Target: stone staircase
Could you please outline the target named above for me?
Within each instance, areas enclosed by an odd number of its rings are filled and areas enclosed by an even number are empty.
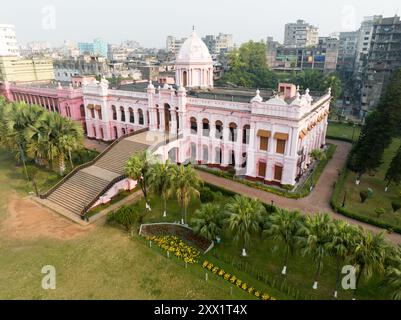
[[[82,217],[86,210],[96,202],[102,194],[106,193],[114,184],[125,178],[124,173],[124,167],[126,162],[133,154],[148,149],[150,145],[135,140],[134,135],[144,133],[148,130],[142,130],[140,131],[123,137],[116,141],[93,161],[89,163],[77,168],[51,189],[46,194],[41,196],[40,202],[44,205],[54,210],[64,214],[66,213]]]

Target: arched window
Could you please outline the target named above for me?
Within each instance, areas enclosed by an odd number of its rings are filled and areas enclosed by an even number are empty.
[[[121,117],[121,121],[124,122],[126,121],[125,111],[123,106],[121,106],[120,109]]]
[[[216,131],[215,138],[218,139],[223,139],[223,123],[220,121],[216,121]]]
[[[113,120],[117,120],[117,113],[116,108],[113,104],[112,107],[112,118]]]
[[[160,129],[160,116],[159,107],[160,106],[156,105],[157,121],[157,129]]]
[[[81,118],[85,118],[85,109],[84,105],[80,105],[80,112]]]
[[[242,163],[241,167],[244,168],[248,167],[247,166],[247,154],[246,152],[242,154]]]
[[[203,119],[203,130],[202,135],[206,137],[209,137],[210,129],[209,120],[207,119]]]
[[[133,108],[130,107],[129,109],[130,123],[134,123],[135,121],[134,113]]]
[[[209,157],[209,151],[208,146],[204,145],[203,148],[203,162],[208,163]]]
[[[139,124],[142,125],[144,125],[144,117],[142,109],[138,109],[139,120]]]
[[[237,125],[234,123],[230,123],[229,128],[230,135],[229,137],[229,141],[234,142],[236,142],[237,138]]]
[[[242,143],[245,144],[249,144],[250,136],[250,127],[249,125],[245,125],[243,128],[243,139]]]
[[[114,126],[113,128],[114,130],[114,139],[118,139],[118,132],[117,127]]]
[[[233,149],[230,153],[230,162],[229,164],[234,167],[235,167],[236,164],[235,153]]]
[[[197,134],[197,121],[195,117],[191,117],[190,120],[191,135],[192,134]]]
[[[188,78],[187,71],[184,71],[183,74],[183,82],[182,80],[183,87],[187,87],[188,82]]]

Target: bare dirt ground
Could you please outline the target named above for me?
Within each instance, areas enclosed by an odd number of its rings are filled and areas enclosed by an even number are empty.
[[[94,226],[81,226],[41,206],[29,198],[22,198],[15,193],[11,193],[8,200],[7,214],[4,220],[0,222],[0,235],[4,235],[7,239],[30,240],[44,238],[49,238],[61,240],[70,240],[85,234],[94,228]]]

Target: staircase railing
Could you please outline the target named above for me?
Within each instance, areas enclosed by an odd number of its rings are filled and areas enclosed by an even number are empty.
[[[80,214],[82,220],[87,220],[86,214],[98,200],[101,196],[102,196],[109,190],[117,183],[127,178],[128,177],[124,174],[114,179],[94,197],[90,203],[84,207]]]
[[[39,196],[41,199],[45,199],[49,197],[54,191],[60,187],[68,180],[78,172],[83,169],[84,169],[93,165],[102,158],[117,144],[123,140],[129,137],[143,133],[149,131],[149,128],[144,128],[124,135],[117,139],[112,143],[101,153],[95,158],[92,160],[82,165],[76,167],[55,185],[49,189],[46,193]]]

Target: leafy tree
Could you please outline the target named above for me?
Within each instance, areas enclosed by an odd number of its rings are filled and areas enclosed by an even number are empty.
[[[5,135],[2,140],[2,144],[14,151],[18,160],[22,160],[26,176],[29,181],[29,179],[26,167],[26,152],[28,141],[26,137],[26,131],[36,123],[43,113],[43,108],[35,105],[28,105],[24,103],[13,103],[6,105],[4,112]]]
[[[138,210],[137,209],[133,207],[124,206],[117,210],[118,211],[113,212],[108,216],[107,221],[109,223],[116,223],[121,225],[128,231],[130,231],[133,226],[141,221],[142,217]]]
[[[150,153],[146,150],[139,153],[137,153],[129,159],[124,168],[125,174],[131,179],[137,181],[140,186],[144,196],[147,208],[150,208],[148,202],[148,194],[147,190],[149,185],[148,180],[149,172],[151,167],[154,163],[154,159]]]
[[[192,197],[199,197],[199,190],[201,186],[201,181],[198,175],[191,165],[186,166],[176,166],[173,174],[173,185],[176,191],[176,196],[180,205],[182,214],[182,222],[183,224],[187,222],[187,208]]]
[[[393,136],[400,132],[401,128],[401,114],[400,110],[401,102],[401,69],[393,74],[385,92],[382,96],[376,110],[369,115],[363,128],[358,142],[354,147],[350,155],[348,163],[349,168],[358,174],[358,182],[363,174],[369,171],[373,171],[381,165],[384,151],[390,144]]]
[[[79,123],[63,117],[59,113],[44,112],[32,127],[32,124],[25,135],[28,140],[30,154],[41,155],[44,151],[47,159],[52,163],[57,159],[59,171],[60,175],[64,175],[65,169],[65,159],[69,156],[71,160],[71,149],[78,149],[82,148],[83,140],[83,130]]]
[[[311,256],[316,263],[317,267],[313,289],[318,289],[318,283],[323,265],[323,260],[329,253],[328,248],[333,239],[333,222],[328,214],[318,214],[311,216],[307,216],[305,220],[305,233],[304,248],[303,253]]]
[[[273,88],[277,87],[277,78],[276,74],[268,69],[266,63],[266,45],[262,42],[258,42],[250,41],[245,43],[238,49],[232,50],[229,54],[228,62],[229,68],[228,72],[225,73],[219,83],[227,84],[228,83],[245,87],[264,87]]]
[[[384,233],[374,234],[360,227],[358,232],[354,235],[355,244],[351,261],[357,269],[356,288],[354,291],[354,297],[356,296],[362,276],[368,279],[373,275],[374,271],[384,272],[384,262],[388,246],[384,238]]]
[[[387,181],[386,190],[387,191],[391,183],[400,184],[401,180],[401,147],[400,147],[391,162],[390,166],[387,171],[386,173],[385,180]]]
[[[332,235],[332,241],[328,243],[327,249],[330,255],[335,259],[336,263],[336,286],[334,292],[334,297],[337,298],[340,286],[342,266],[344,266],[346,262],[352,255],[354,236],[357,230],[346,222],[342,220],[334,220],[333,224]]]
[[[243,248],[242,252],[242,256],[247,256],[246,250],[250,243],[252,235],[260,231],[260,223],[262,222],[263,216],[266,212],[265,207],[257,200],[237,195],[225,206],[225,211],[228,217],[227,220],[228,229],[234,234],[234,241],[241,244]]]
[[[195,212],[195,216],[191,220],[191,224],[193,228],[194,232],[204,237],[209,240],[214,241],[216,237],[220,235],[222,230],[222,224],[223,216],[222,211],[219,205],[212,203],[203,204],[202,207]]]
[[[161,196],[164,202],[164,212],[163,216],[167,216],[167,199],[171,196],[173,184],[173,168],[171,163],[168,161],[164,163],[158,162],[151,166],[149,170],[148,181],[149,179],[149,185],[152,192]]]
[[[294,254],[296,248],[299,244],[301,239],[302,231],[304,227],[304,220],[300,213],[296,211],[290,211],[283,209],[278,208],[276,212],[268,217],[268,218],[265,230],[262,232],[266,235],[284,243],[285,247],[284,266],[282,272],[283,275],[287,274],[287,271],[289,256]]]

